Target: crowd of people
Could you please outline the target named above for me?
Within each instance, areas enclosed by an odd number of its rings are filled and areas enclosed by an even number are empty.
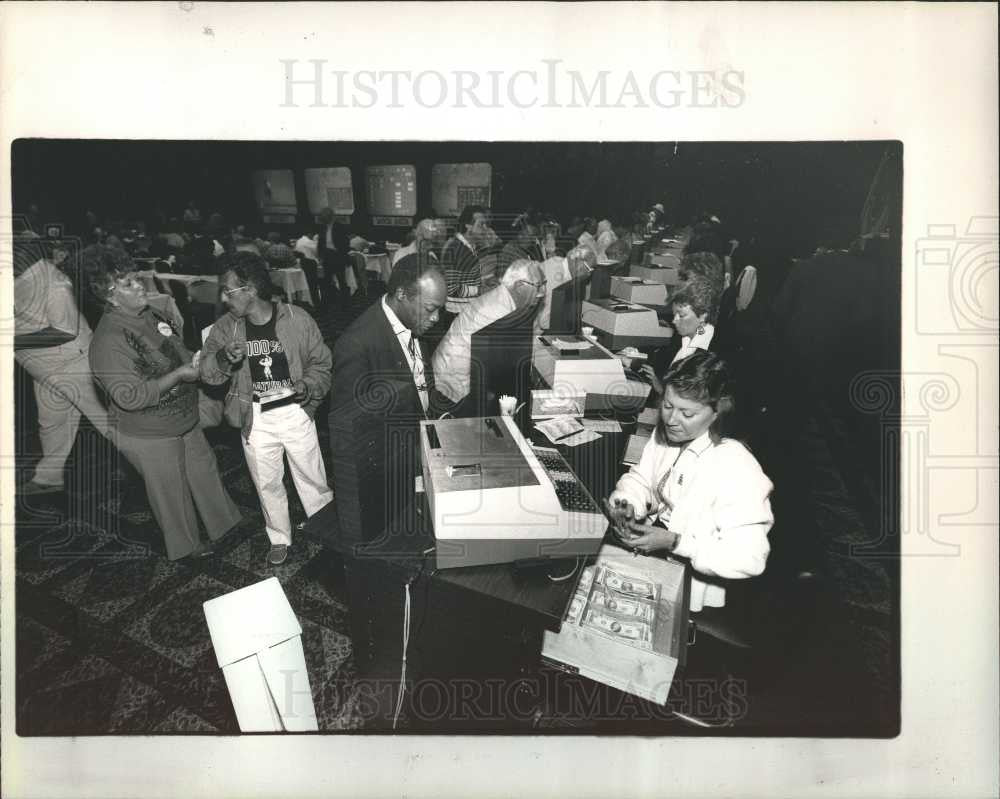
[[[277,298],[268,270],[292,264],[303,267],[319,305],[342,304],[350,297],[346,272],[354,266],[349,254],[369,248],[369,242],[324,211],[317,227],[294,237],[271,231],[261,237],[243,225],[228,227],[217,212],[203,219],[195,201],[155,228],[101,222],[88,212],[82,250],[35,230],[37,214],[26,214],[15,245],[15,357],[34,380],[43,457],[21,491],[27,494],[62,490],[64,466],[82,413],[115,445],[141,476],[169,558],[203,557],[241,518],[218,472],[199,409],[205,388],[225,385],[224,420],[240,431],[246,462],[260,499],[271,564],[283,563],[294,538],[283,481],[285,457],[307,516],[350,495],[358,481],[381,488],[383,511],[398,486],[411,486],[418,462],[413,443],[388,446],[393,431],[415,431],[417,421],[460,411],[469,389],[471,336],[512,313],[531,315],[536,330],[546,329],[553,288],[608,262],[629,262],[634,248],[666,233],[663,205],[655,205],[616,227],[609,219],[575,218],[565,226],[534,209],[505,219],[476,204],[463,208],[452,233],[433,212],[418,218],[406,240],[394,249],[387,290],[328,347],[311,312]],[[670,233],[686,242],[678,284],[670,299],[674,332],[670,344],[651,353],[645,370],[660,421],[639,462],[621,480],[611,497],[619,540],[639,553],[672,552],[689,557],[701,580],[692,594],[692,609],[723,604],[725,592],[717,581],[760,574],[768,558],[772,483],[742,440],[766,444],[765,424],[775,382],[763,379],[775,349],[766,324],[749,322],[758,278],[755,251],[726,235],[718,217],[707,215]],[[223,309],[199,352],[188,351],[175,320],[150,306],[133,258],[152,257],[181,272],[218,274]],[[94,331],[78,311],[73,284],[85,284],[105,309]],[[328,396],[333,487],[326,473],[314,416]],[[362,463],[354,442],[360,430],[381,434],[379,447]],[[368,280],[362,263],[354,281],[365,292]]]

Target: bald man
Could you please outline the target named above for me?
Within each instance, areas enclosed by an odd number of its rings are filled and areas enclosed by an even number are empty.
[[[377,537],[394,514],[413,494],[413,479],[419,471],[419,449],[416,436],[420,420],[436,417],[431,400],[435,382],[428,351],[420,338],[437,322],[447,297],[444,277],[425,256],[411,255],[400,260],[394,268],[383,299],[371,305],[337,340],[333,354],[333,380],[329,419],[335,493],[342,536],[345,544]]]
[[[472,300],[463,307],[435,351],[432,364],[438,391],[451,402],[458,403],[469,394],[471,371],[471,339],[473,334],[516,311],[527,311],[537,306],[546,297],[546,279],[540,264],[526,259],[513,261],[504,273],[499,286]]]
[[[424,252],[430,260],[437,261],[435,250],[444,239],[444,227],[440,220],[430,218],[426,218],[419,221],[414,230],[414,240],[408,245],[397,250],[393,257],[392,262],[393,267],[404,257]]]

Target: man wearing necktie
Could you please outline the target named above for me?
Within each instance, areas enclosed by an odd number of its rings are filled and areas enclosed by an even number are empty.
[[[383,300],[370,306],[338,339],[334,349],[334,374],[329,417],[334,483],[343,545],[378,537],[388,521],[412,499],[414,478],[419,472],[418,421],[435,416],[436,407],[433,375],[428,352],[420,339],[437,321],[447,297],[444,275],[423,255],[409,255],[400,260],[394,268]]]

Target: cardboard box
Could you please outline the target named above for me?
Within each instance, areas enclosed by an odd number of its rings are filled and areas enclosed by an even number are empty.
[[[241,731],[246,732],[317,731],[318,727],[301,640],[301,627],[277,578],[273,577],[205,602],[203,608],[217,659],[226,681]]]
[[[660,586],[651,651],[647,651],[612,639],[577,623],[564,621],[558,633],[549,631],[545,633],[542,651],[542,661],[556,668],[577,674],[660,704],[665,704],[677,669],[683,667],[686,659],[690,575],[684,564],[676,560],[653,557],[634,557],[629,551],[607,543],[600,550],[594,567],[606,566],[656,583]]]

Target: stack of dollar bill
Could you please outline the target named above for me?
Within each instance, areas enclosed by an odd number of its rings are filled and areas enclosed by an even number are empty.
[[[651,651],[659,585],[644,578],[629,575],[619,570],[603,566],[585,568],[566,615],[566,621],[571,624],[578,624],[622,643]]]

